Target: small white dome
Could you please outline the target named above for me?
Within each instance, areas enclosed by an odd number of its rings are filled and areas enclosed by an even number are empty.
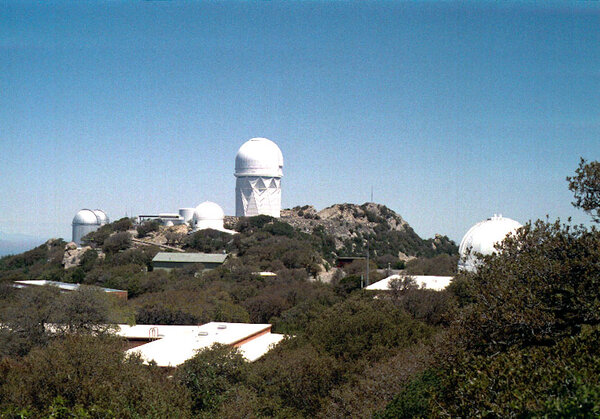
[[[205,201],[196,207],[194,214],[194,220],[198,221],[209,220],[218,220],[222,221],[224,218],[224,212],[221,207],[217,204],[213,202],[209,201]]]
[[[104,225],[110,222],[108,217],[104,211],[97,209],[96,208],[93,212],[96,214],[99,220],[101,225]]]
[[[101,222],[98,216],[94,211],[87,209],[82,209],[74,216],[72,224],[75,225],[100,225]]]
[[[493,217],[475,224],[465,235],[462,240],[459,247],[459,253],[460,257],[459,266],[459,270],[475,271],[477,261],[474,254],[479,253],[485,255],[489,255],[495,252],[494,246],[504,240],[508,234],[515,232],[519,228],[523,226],[520,223],[509,218],[502,217],[502,215],[494,215]]]
[[[235,176],[259,176],[282,177],[283,159],[282,153],[278,146],[271,140],[264,138],[252,138],[241,146],[236,156],[235,163]]]

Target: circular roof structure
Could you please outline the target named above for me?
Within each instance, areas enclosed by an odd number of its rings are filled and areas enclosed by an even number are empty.
[[[519,228],[523,226],[520,223],[509,218],[502,217],[502,215],[494,215],[494,216],[478,223],[471,227],[465,235],[460,243],[459,250],[460,259],[459,264],[459,269],[471,271],[475,271],[477,260],[474,253],[479,253],[485,255],[490,255],[497,250],[493,247],[504,240],[508,234],[515,232]]]
[[[238,151],[235,160],[235,176],[259,176],[282,177],[283,159],[282,153],[278,146],[271,140],[264,138],[252,138],[243,144]]]
[[[217,204],[213,202],[209,201],[205,201],[196,207],[194,214],[194,220],[198,221],[213,220],[217,220],[222,221],[224,218],[224,212],[221,207]]]
[[[100,225],[101,221],[97,213],[89,209],[82,209],[74,216],[72,224],[75,225]]]
[[[105,212],[101,210],[97,209],[96,208],[93,212],[96,214],[99,220],[101,225],[107,224],[109,221],[109,219]]]

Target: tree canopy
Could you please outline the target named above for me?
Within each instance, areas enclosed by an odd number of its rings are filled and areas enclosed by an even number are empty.
[[[594,161],[588,163],[585,159],[581,158],[579,165],[575,172],[575,176],[567,177],[569,188],[574,194],[575,201],[571,202],[575,207],[583,210],[589,214],[595,222],[600,222],[600,162]]]

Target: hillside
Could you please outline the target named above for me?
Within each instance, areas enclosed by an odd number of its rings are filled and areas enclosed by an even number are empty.
[[[437,235],[432,239],[422,239],[402,217],[384,205],[373,203],[367,203],[360,205],[344,203],[331,206],[318,212],[311,206],[297,207],[282,211],[281,220],[304,232],[311,233],[321,230],[334,238],[336,252],[340,255],[366,254],[367,239],[374,257],[390,254],[395,256],[402,260],[407,260],[416,257],[431,257],[441,254],[455,255],[459,252],[455,243],[445,236]]]
[[[367,240],[371,257],[380,260],[382,266],[400,261],[406,261],[419,257],[429,258],[444,254],[453,256],[458,254],[457,245],[447,237],[438,234],[434,238],[422,239],[402,217],[384,205],[373,203],[366,203],[361,205],[345,203],[331,206],[318,211],[311,204],[282,210],[279,221],[290,225],[301,232],[319,237],[330,245],[322,256],[327,259],[337,256],[364,256],[367,251]],[[239,221],[239,217],[226,217],[226,222],[233,229]]]

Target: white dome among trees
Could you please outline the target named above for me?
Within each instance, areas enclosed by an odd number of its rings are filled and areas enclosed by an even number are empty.
[[[472,271],[476,270],[477,260],[476,254],[489,255],[495,252],[495,245],[503,241],[507,235],[514,232],[523,225],[509,218],[502,217],[502,215],[494,215],[494,216],[478,223],[471,227],[465,235],[462,240],[459,247],[459,253],[460,257],[459,264],[459,270],[463,270]]]

